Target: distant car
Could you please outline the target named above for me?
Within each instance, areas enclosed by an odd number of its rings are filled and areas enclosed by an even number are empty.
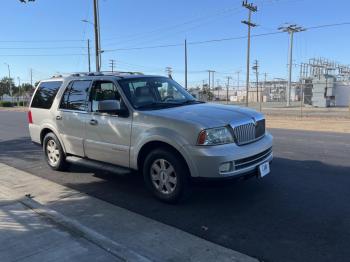
[[[264,176],[270,172],[269,164],[272,160],[272,137],[265,129],[265,120],[262,114],[247,108],[200,102],[194,99],[187,91],[174,81],[165,77],[123,73],[114,74],[98,73],[82,73],[64,77],[56,77],[40,82],[33,96],[28,113],[29,128],[32,141],[41,144],[48,164],[53,170],[64,170],[70,157],[114,165],[140,171],[143,175],[146,185],[157,198],[167,202],[176,202],[184,198],[189,190],[192,178],[211,178],[220,179],[251,175]]]

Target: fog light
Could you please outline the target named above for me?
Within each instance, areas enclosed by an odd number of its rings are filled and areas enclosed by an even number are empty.
[[[232,171],[232,166],[233,166],[232,162],[225,162],[227,163],[222,163],[219,168],[219,172],[222,173],[226,173]]]

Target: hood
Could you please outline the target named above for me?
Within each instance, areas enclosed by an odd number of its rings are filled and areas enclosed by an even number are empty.
[[[204,128],[208,128],[224,126],[230,124],[235,125],[235,123],[250,121],[253,117],[257,120],[264,118],[262,114],[254,110],[242,107],[209,103],[205,103],[201,104],[196,104],[164,109],[159,110],[147,111],[143,111],[143,113],[166,118],[170,118],[183,121],[195,123],[200,125]]]

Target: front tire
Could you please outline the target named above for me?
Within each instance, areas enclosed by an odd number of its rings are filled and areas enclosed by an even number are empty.
[[[57,137],[54,133],[49,133],[44,137],[43,144],[43,149],[45,157],[47,163],[53,170],[62,171],[66,170],[67,167],[66,156],[60,143]]]
[[[190,187],[189,182],[189,173],[187,165],[181,157],[167,149],[155,149],[149,153],[144,162],[143,171],[144,178],[146,185],[156,198],[167,203],[177,203],[183,200],[188,196]]]

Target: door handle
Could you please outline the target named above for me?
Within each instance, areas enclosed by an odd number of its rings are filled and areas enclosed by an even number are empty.
[[[93,119],[91,120],[90,121],[90,125],[97,125],[98,123],[98,121],[94,119]]]
[[[56,120],[62,120],[62,116],[56,116]]]

